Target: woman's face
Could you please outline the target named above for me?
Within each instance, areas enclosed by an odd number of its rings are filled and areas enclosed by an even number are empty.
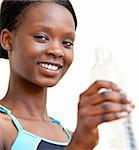
[[[27,13],[23,19],[24,19],[17,29],[12,33],[12,50],[10,55],[11,71],[12,75],[19,78],[24,79],[38,86],[43,87],[47,87],[55,85],[63,76],[69,67],[72,62],[73,58],[73,44],[75,36],[75,26],[73,18],[71,13],[67,9],[60,5],[53,3],[43,3],[34,7],[30,7],[30,10],[27,11]]]

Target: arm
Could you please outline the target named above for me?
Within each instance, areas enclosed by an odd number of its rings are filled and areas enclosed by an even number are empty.
[[[0,137],[0,150],[4,150],[4,147],[1,136]]]
[[[0,116],[0,150],[4,150],[4,142],[2,129],[2,122],[1,124],[2,120]]]
[[[74,150],[72,149],[81,150],[92,150],[98,143],[99,138],[98,135],[98,131],[97,126],[102,123],[111,121],[125,117],[130,113],[133,107],[133,104],[131,104],[126,96],[122,93],[121,89],[117,87],[118,86],[113,83],[108,81],[98,81],[93,84],[84,92],[80,95],[80,98],[78,106],[78,117],[77,126],[71,141],[66,149],[67,150]],[[100,89],[109,89],[104,92],[100,92]]]

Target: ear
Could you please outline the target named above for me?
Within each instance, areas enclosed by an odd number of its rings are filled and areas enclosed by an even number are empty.
[[[10,51],[12,48],[11,40],[12,34],[11,36],[12,33],[7,29],[3,29],[1,32],[0,36],[0,40],[2,48],[8,51]]]

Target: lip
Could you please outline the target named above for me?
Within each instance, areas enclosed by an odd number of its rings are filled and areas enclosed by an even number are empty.
[[[45,62],[47,61],[40,61],[38,62],[37,63],[37,64],[41,63],[45,63],[53,65],[58,66],[58,68],[62,68],[63,66],[63,64],[58,62],[49,61]]]
[[[62,70],[63,64],[56,62],[54,62],[50,61],[52,62],[48,61],[50,62],[46,61],[48,62],[44,61],[39,61],[41,62],[37,62],[38,66],[38,69],[40,73],[46,76],[52,77],[57,76],[60,72],[61,68]],[[45,63],[58,66],[58,70],[52,70],[45,68],[41,67],[39,64],[40,63]]]

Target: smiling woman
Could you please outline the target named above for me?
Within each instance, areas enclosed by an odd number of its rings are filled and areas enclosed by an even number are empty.
[[[45,149],[58,150],[91,150],[97,145],[99,137],[97,128],[99,124],[119,119],[127,116],[133,110],[133,105],[127,96],[123,94],[121,89],[114,82],[100,80],[93,83],[83,92],[79,95],[77,125],[74,133],[69,132],[61,123],[48,115],[48,108],[46,107],[47,101],[47,89],[56,85],[65,74],[73,61],[73,52],[76,28],[77,26],[77,21],[75,13],[69,0],[35,0],[31,1],[15,0],[11,1],[7,0],[3,0],[1,8],[0,29],[1,27],[1,41],[0,57],[8,59],[10,67],[10,78],[7,92],[0,102],[0,150],[23,150],[27,149],[34,150],[38,149],[41,150]],[[104,88],[109,90],[102,92],[99,91]],[[56,97],[55,102],[59,100]]]
[[[12,27],[15,28],[13,33],[7,34],[10,32],[6,29],[5,29],[0,33],[4,35],[5,41],[4,40],[5,46],[3,43],[4,48],[9,50],[9,57],[15,61],[11,61],[11,65],[15,70],[17,72],[25,78],[33,82],[36,82],[41,86],[41,84],[49,84],[46,86],[51,86],[57,83],[58,81],[65,73],[72,61],[72,53],[74,37],[75,28],[75,24],[72,16],[70,12],[65,8],[55,4],[51,3],[43,6],[44,5],[39,4],[37,8],[32,9],[28,10],[30,8],[25,8],[28,13],[23,19],[27,21],[20,21],[20,25],[18,22]],[[15,39],[11,44],[6,43],[9,36]],[[50,83],[46,83],[46,76],[48,76]],[[36,13],[34,12],[41,12],[42,15]],[[9,28],[7,24],[7,28],[11,31],[11,27]],[[45,13],[45,8],[49,13]],[[58,12],[56,17],[54,12]],[[5,28],[5,27],[2,23],[2,28]],[[21,15],[17,17],[20,19]],[[68,19],[63,19],[67,17],[68,15]],[[26,68],[25,72],[22,71]],[[59,21],[58,18],[62,18]],[[32,70],[29,69],[32,68]]]
[[[1,7],[1,57],[4,58],[9,59],[10,67],[10,78],[8,91],[0,103],[0,110],[1,112],[0,117],[4,124],[1,125],[0,132],[0,142],[4,141],[6,142],[1,143],[1,149],[19,149],[19,147],[25,149],[34,149],[38,147],[38,149],[44,149],[44,147],[50,149],[63,149],[70,141],[71,137],[66,129],[57,121],[47,116],[46,103],[46,87],[54,86],[63,76],[71,64],[73,57],[73,45],[77,23],[76,17],[72,6],[69,1],[31,1],[10,1],[4,0]],[[6,137],[3,131],[6,131],[7,126],[9,129]],[[3,125],[8,122],[11,122],[8,126]],[[21,137],[17,136],[17,130],[20,135]],[[14,125],[12,125],[11,119],[13,121]],[[35,13],[39,11],[39,15]],[[12,137],[9,140],[8,136]]]

